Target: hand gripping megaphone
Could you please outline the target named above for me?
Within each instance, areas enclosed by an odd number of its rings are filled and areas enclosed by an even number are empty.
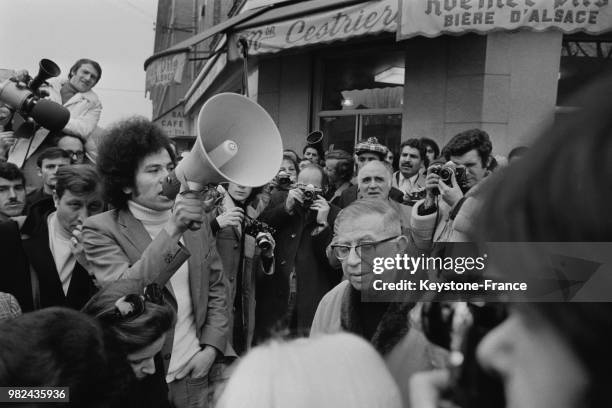
[[[283,148],[280,134],[273,120],[261,106],[244,96],[233,93],[221,93],[209,99],[202,107],[197,120],[197,138],[194,146],[163,185],[163,194],[173,200],[180,190],[201,191],[206,184],[227,181],[243,186],[254,187],[263,185],[273,179],[281,165]]]

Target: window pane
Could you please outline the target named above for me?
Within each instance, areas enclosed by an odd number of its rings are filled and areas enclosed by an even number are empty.
[[[352,114],[351,116],[330,116],[320,118],[320,128],[324,135],[325,145],[326,149],[333,144],[335,149],[342,149],[352,154],[355,143],[355,126],[356,118]]]
[[[574,96],[574,93],[591,81],[603,73],[612,71],[612,41],[601,39],[594,37],[583,36],[578,40],[572,40],[572,36],[565,36],[563,44],[558,85],[557,106],[562,107],[569,105],[568,99]],[[583,101],[574,100],[573,104],[582,104]]]
[[[328,58],[323,60],[323,76],[324,80],[322,110],[373,109],[401,108],[404,77],[404,71],[405,61],[404,52],[381,52],[377,49],[354,56],[338,58]]]
[[[377,137],[379,142],[388,147],[396,156],[398,153],[401,136],[401,130],[402,114],[383,114],[381,115],[364,115],[362,118],[362,141],[370,137]]]

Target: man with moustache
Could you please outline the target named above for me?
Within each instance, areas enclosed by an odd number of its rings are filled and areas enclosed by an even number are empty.
[[[404,194],[404,202],[412,202],[414,195],[424,191],[425,187],[425,173],[421,171],[423,167],[428,168],[428,160],[426,154],[426,149],[419,139],[408,139],[400,144],[399,167],[399,171],[394,173],[392,181],[392,186],[401,190]]]
[[[21,216],[26,202],[25,185],[25,178],[17,166],[11,163],[5,162],[0,162],[0,222],[4,222],[9,221],[15,217]]]

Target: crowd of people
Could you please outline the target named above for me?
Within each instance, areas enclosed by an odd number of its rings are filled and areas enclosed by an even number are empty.
[[[494,156],[490,136],[480,128],[457,133],[441,148],[430,138],[407,138],[395,153],[373,137],[356,144],[353,152],[322,148],[321,137],[305,144],[301,154],[285,149],[277,176],[266,185],[253,188],[229,182],[168,197],[162,187],[180,159],[170,138],[152,121],[137,116],[114,123],[97,143],[89,143],[103,107],[92,89],[102,75],[97,62],[81,58],[70,70],[69,79],[47,84],[49,97],[70,109],[70,121],[60,133],[39,130],[28,139],[15,140],[12,131],[0,132],[0,386],[69,386],[72,407],[394,407],[432,408],[452,404],[466,408],[489,406],[549,408],[606,406],[612,329],[612,307],[607,303],[560,303],[504,305],[505,314],[483,336],[474,353],[458,363],[452,349],[432,337],[426,311],[431,311],[431,299],[368,302],[363,300],[374,257],[431,254],[448,242],[526,242],[609,241],[612,219],[605,212],[612,173],[603,163],[612,156],[611,117],[605,97],[612,89],[611,81],[602,81],[589,93],[592,104],[559,120],[529,148],[515,147],[507,159]],[[461,364],[476,366],[492,387],[456,375]],[[503,405],[482,405],[489,397]],[[24,80],[26,73],[19,73],[13,80]]]

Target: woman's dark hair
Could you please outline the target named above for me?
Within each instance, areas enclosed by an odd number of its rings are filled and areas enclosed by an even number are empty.
[[[102,70],[100,64],[90,59],[83,58],[78,60],[77,60],[70,69],[69,73],[68,78],[72,78],[72,77],[82,65],[87,64],[89,64],[93,66],[96,70],[98,74],[98,77],[94,85],[98,83],[101,78],[102,74]]]
[[[133,319],[124,319],[120,316],[113,316],[115,311],[115,303],[121,298],[130,294],[142,295],[145,285],[143,280],[123,279],[111,283],[95,295],[83,308],[83,312],[101,321],[104,328],[108,330],[117,341],[119,345],[126,354],[132,353],[149,346],[172,328],[175,320],[174,310],[167,304],[159,305],[149,301],[145,301],[145,308],[143,313]]]
[[[97,168],[102,179],[106,201],[115,207],[121,209],[126,207],[130,196],[122,190],[126,187],[134,187],[136,172],[141,162],[148,156],[164,149],[168,152],[172,161],[176,163],[176,158],[168,137],[160,127],[143,117],[137,116],[115,123],[108,131],[98,149]]]
[[[438,144],[432,139],[424,137],[423,137],[419,139],[422,144],[426,147],[431,147],[434,152],[434,160],[438,158],[440,154],[440,150]]]
[[[588,104],[577,111],[557,119],[556,123],[527,151],[520,161],[493,175],[484,197],[485,203],[478,221],[476,238],[483,241],[510,242],[612,242],[612,218],[609,212],[612,199],[612,166],[603,164],[612,162],[612,107],[609,103],[609,96],[612,92],[612,75],[592,84],[577,100],[587,100]],[[536,312],[555,328],[561,337],[565,339],[590,375],[590,388],[587,393],[588,401],[582,406],[597,407],[610,406],[609,385],[612,381],[610,366],[612,359],[612,305],[608,303],[529,303],[524,308]],[[527,262],[523,262],[527,273],[539,273]],[[523,257],[530,260],[529,253]]]
[[[84,314],[67,308],[54,307],[28,313],[6,322],[0,324],[0,386],[25,387],[68,387],[70,403],[55,406],[106,407],[124,389],[124,385],[133,375],[123,356],[116,348],[112,340],[95,320]]]

